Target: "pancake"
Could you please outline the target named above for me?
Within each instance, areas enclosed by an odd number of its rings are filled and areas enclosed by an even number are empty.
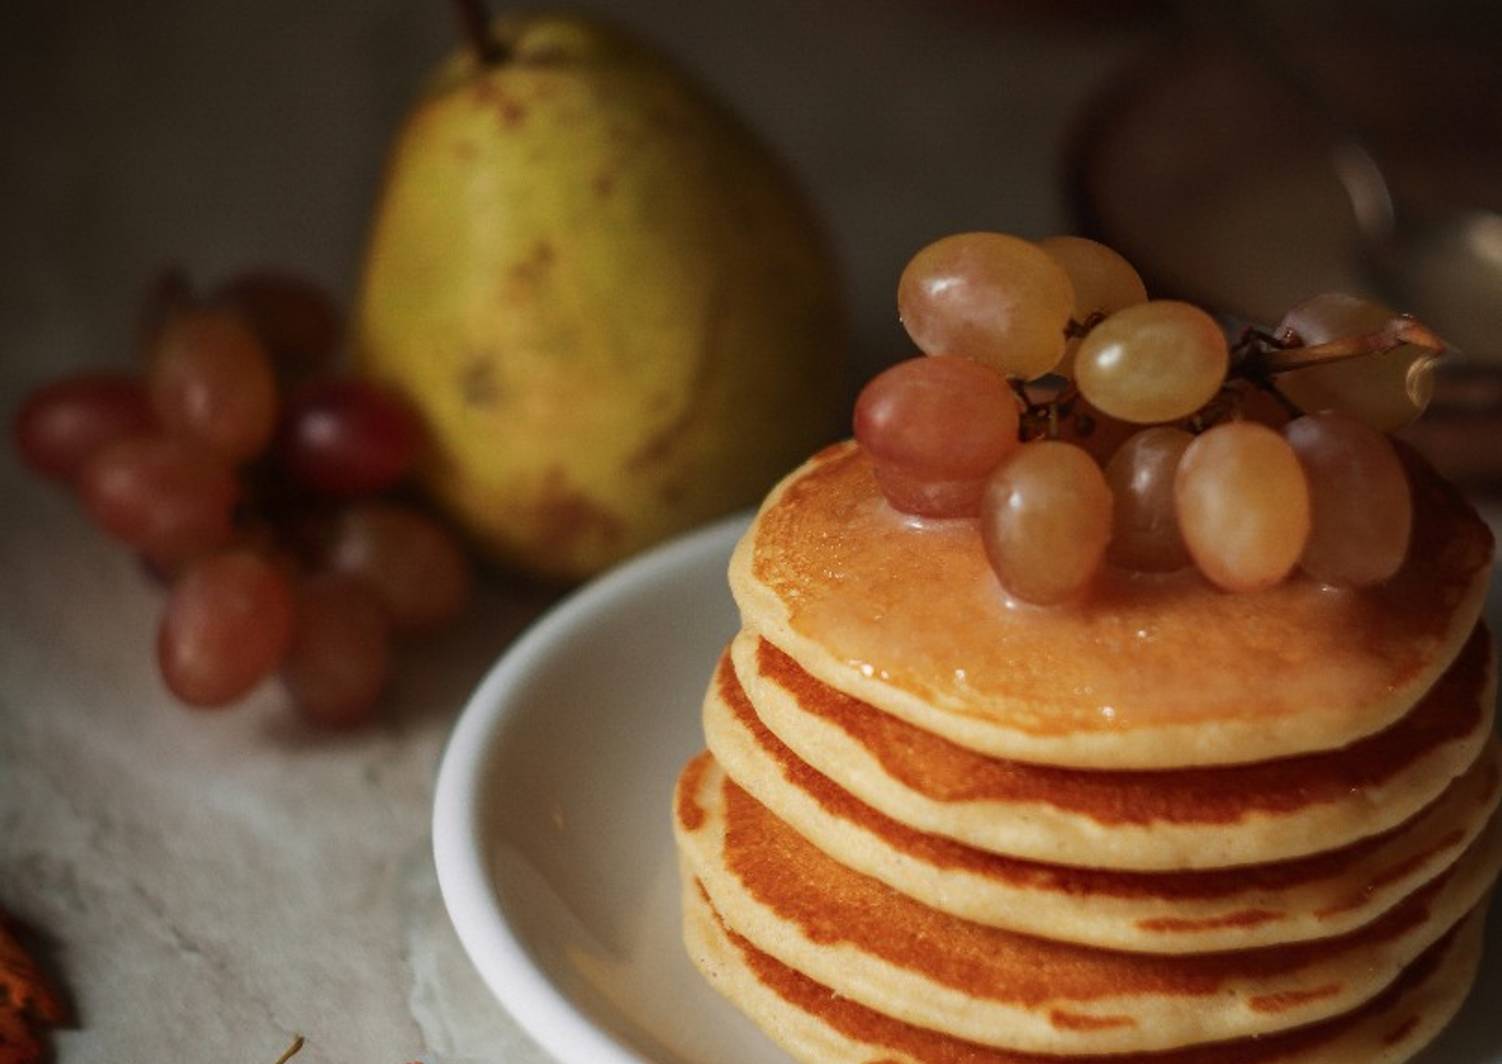
[[[1387,990],[1357,1011],[1309,1027],[1250,1040],[1156,1054],[1101,1057],[1031,1055],[980,1046],[900,1023],[844,998],[775,960],[724,925],[699,885],[688,878],[684,893],[684,939],[691,959],[716,989],[755,1021],[792,1057],[807,1064],[1354,1064],[1403,1064],[1430,1042],[1459,1009],[1476,974],[1481,951],[1482,915],[1478,912],[1414,961]]]
[[[1409,561],[1393,579],[1375,589],[1336,591],[1299,576],[1262,592],[1224,594],[1191,569],[1168,575],[1127,573],[1107,567],[1083,605],[1038,609],[1007,600],[986,561],[975,521],[920,521],[895,512],[882,500],[866,456],[848,441],[821,452],[775,487],[733,555],[729,579],[746,627],[756,630],[821,681],[958,744],[997,758],[1090,768],[1145,769],[1251,762],[1337,748],[1386,728],[1405,714],[1459,654],[1480,613],[1492,560],[1492,533],[1460,495],[1427,469],[1413,467],[1415,522]]]
[[[1036,1053],[1098,1054],[1155,1051],[1269,1033],[1339,1015],[1378,995],[1409,964],[1479,903],[1502,864],[1502,826],[1496,823],[1444,874],[1364,929],[1338,938],[1262,950],[1172,957],[1096,950],[986,927],[932,910],[830,859],[727,779],[714,789],[705,761],[698,761],[679,782],[677,830],[680,853],[726,924],[762,951],[845,997],[904,1022],[970,1041]]]
[[[1431,803],[1475,761],[1491,730],[1495,696],[1495,661],[1488,631],[1479,625],[1460,657],[1409,713],[1386,730],[1339,750],[1252,764],[1181,770],[1113,771],[1050,767],[983,756],[837,691],[815,679],[769,642],[745,631],[731,645],[736,674],[762,722],[802,760],[872,807],[902,824],[992,852],[1050,863],[1134,870],[1185,870],[1268,863],[1333,849],[1397,826]]]
[[[869,807],[803,762],[759,721],[727,662],[723,659],[703,705],[705,732],[717,765],[709,767],[704,785],[713,789],[719,768],[771,812],[834,859],[929,906],[966,919],[1027,934],[1118,950],[1175,953],[1253,948],[1339,935],[1369,923],[1439,874],[1477,838],[1502,798],[1501,748],[1494,739],[1475,765],[1428,808],[1397,829],[1333,852],[1281,864],[1200,872],[1136,873],[1073,868],[1003,857],[911,829]]]

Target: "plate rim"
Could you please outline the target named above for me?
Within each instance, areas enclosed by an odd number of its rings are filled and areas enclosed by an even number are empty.
[[[566,596],[535,620],[504,650],[469,696],[446,742],[438,765],[431,823],[433,861],[446,914],[470,960],[495,999],[532,1040],[557,1060],[610,1064],[651,1064],[650,1060],[622,1043],[565,994],[539,965],[511,923],[484,857],[482,797],[493,753],[519,706],[512,693],[554,644],[588,622],[598,612],[703,554],[728,554],[751,521],[753,510],[742,510],[674,538],[602,574]]]

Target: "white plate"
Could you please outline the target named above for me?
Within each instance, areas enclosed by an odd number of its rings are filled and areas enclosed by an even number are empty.
[[[539,1043],[565,1064],[785,1064],[787,1058],[705,984],[687,960],[680,939],[677,871],[670,826],[671,789],[679,766],[702,746],[698,706],[719,652],[739,625],[724,579],[728,557],[747,520],[739,516],[677,540],[606,575],[561,603],[514,644],[474,694],[448,744],[438,779],[434,820],[435,859],[444,900],[460,938],[492,992]],[[1485,973],[1460,1021],[1422,1058],[1423,1064],[1502,1064],[1502,918],[1492,920]]]

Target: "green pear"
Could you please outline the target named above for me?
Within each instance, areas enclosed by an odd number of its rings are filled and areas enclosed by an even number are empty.
[[[433,445],[423,473],[428,489],[479,541],[510,565],[551,579],[580,579],[670,534],[757,500],[779,476],[832,436],[841,403],[845,337],[836,272],[811,211],[782,166],[746,127],[661,56],[612,26],[572,13],[504,17],[492,23],[493,56],[467,50],[446,62],[398,135],[376,216],[356,311],[355,356],[362,372],[405,393],[426,419]]]

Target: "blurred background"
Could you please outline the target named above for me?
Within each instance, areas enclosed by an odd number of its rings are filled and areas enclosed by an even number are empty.
[[[1328,278],[1350,277],[1348,211],[1321,147],[1322,119],[1301,110],[1245,41],[1242,5],[978,0],[773,0],[757,4],[600,0],[589,4],[656,40],[741,112],[796,168],[836,240],[854,313],[861,373],[908,350],[892,309],[895,279],[909,254],[939,233],[989,227],[1035,236],[1088,229],[1118,244],[1163,294],[1180,290],[1240,312],[1267,315]],[[7,348],[7,392],[71,366],[117,360],[145,280],[166,261],[181,261],[206,282],[252,263],[305,270],[346,296],[351,292],[388,141],[426,73],[457,37],[448,6],[436,0],[170,1],[123,5],[96,0],[20,2],[0,13],[1,144],[0,191],[0,322]],[[1363,126],[1405,187],[1471,202],[1502,199],[1502,41],[1497,4],[1476,2],[1282,3],[1259,4],[1296,63]]]
[[[6,234],[0,312],[12,351],[43,342],[55,362],[32,369],[39,378],[73,363],[117,359],[145,281],[164,261],[181,261],[206,282],[254,262],[300,268],[345,294],[351,293],[388,142],[431,67],[456,44],[456,27],[445,2],[407,0],[111,3],[7,4],[0,68],[9,102],[0,119],[6,162],[0,173],[0,224]],[[1154,22],[1139,4],[1093,4],[1087,17],[1054,21],[1050,6],[928,0],[773,0],[763,4],[644,2],[587,3],[648,34],[738,109],[794,165],[838,242],[857,322],[860,349],[879,362],[904,350],[893,307],[896,276],[911,252],[941,231],[991,226],[1039,235],[1069,227],[1059,159],[1072,121],[1107,74],[1154,36]]]

